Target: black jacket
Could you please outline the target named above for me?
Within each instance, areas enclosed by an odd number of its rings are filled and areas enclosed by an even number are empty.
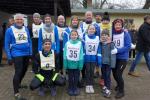
[[[149,24],[145,22],[140,26],[137,37],[137,44],[136,49],[141,52],[149,52],[150,50],[150,24]]]

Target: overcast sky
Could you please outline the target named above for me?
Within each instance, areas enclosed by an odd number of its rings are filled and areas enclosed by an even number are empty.
[[[130,5],[132,5],[131,8],[138,8],[142,8],[146,0],[107,0],[113,3],[117,3],[118,4],[122,3]],[[133,6],[134,7],[132,7],[132,6]]]

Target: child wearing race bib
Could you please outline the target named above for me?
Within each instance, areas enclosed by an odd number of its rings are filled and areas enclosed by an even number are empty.
[[[96,36],[95,33],[96,32],[95,29],[94,25],[90,24],[92,25],[89,25],[88,30],[88,34],[85,34],[84,38],[84,42],[85,58],[84,56],[85,60],[84,58],[85,63],[86,79],[86,90],[85,88],[86,93],[94,93],[93,85],[94,79],[94,70],[96,65],[100,66],[101,64],[101,51],[99,45],[100,39],[99,41],[99,36]]]
[[[78,37],[78,32],[76,30],[72,30],[70,36],[70,40],[65,44],[63,57],[64,61],[64,69],[68,71],[68,79],[69,77],[68,82],[69,83],[68,90],[68,94],[71,96],[75,96],[80,94],[80,90],[77,87],[78,82],[79,80],[80,74],[80,70],[82,70],[83,66],[83,49],[82,42],[78,39],[79,35]]]
[[[56,94],[56,87],[54,83],[53,77],[54,75],[54,71],[56,71],[55,62],[55,57],[54,50],[51,49],[52,44],[51,40],[46,38],[46,39],[43,40],[43,44],[42,48],[43,48],[41,52],[40,50],[38,54],[36,54],[35,58],[36,58],[34,62],[33,70],[35,73],[35,77],[39,79],[41,83],[41,85],[39,87],[39,94],[40,96],[44,96],[45,92],[44,94],[44,87],[48,87],[50,89],[52,97],[53,96],[57,95]],[[38,84],[38,82],[35,82],[33,81],[31,82],[32,86],[30,84],[30,87],[33,91],[35,86],[36,87]]]

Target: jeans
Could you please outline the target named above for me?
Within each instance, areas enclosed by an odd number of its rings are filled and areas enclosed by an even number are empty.
[[[106,64],[102,64],[102,68],[101,69],[103,73],[104,74],[102,74],[104,79],[104,83],[108,90],[109,89],[110,91],[111,83],[111,67],[110,66]]]
[[[134,72],[136,65],[140,62],[143,55],[144,53],[144,57],[148,68],[150,71],[150,52],[147,53],[141,52],[138,51],[136,55],[135,59],[131,65],[129,72]]]

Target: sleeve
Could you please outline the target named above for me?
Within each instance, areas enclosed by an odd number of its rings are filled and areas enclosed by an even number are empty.
[[[39,73],[40,63],[40,57],[39,53],[37,53],[34,60],[33,61],[33,71],[36,75],[37,74]]]
[[[41,51],[42,49],[43,38],[42,37],[42,30],[41,28],[39,32],[38,45],[38,51]]]
[[[149,36],[150,32],[149,34],[150,30],[149,28],[145,28],[143,26],[140,30],[140,31],[139,35],[140,33],[144,41],[148,44],[150,44],[150,36],[149,38],[150,34]]]
[[[97,37],[98,35],[100,38],[100,31],[101,33],[100,27],[96,24],[94,25],[96,29],[96,33],[95,33]]]
[[[68,66],[67,61],[68,63],[66,53],[67,47],[67,43],[66,43],[64,48],[63,57],[63,63],[64,69],[67,69],[67,64]]]
[[[26,28],[27,33],[28,35],[28,39],[30,47],[30,55],[32,55],[32,42],[30,36],[29,30]]]
[[[8,60],[11,60],[12,58],[10,49],[11,41],[12,37],[11,39],[12,35],[10,34],[11,32],[11,28],[9,28],[6,30],[5,37],[5,50],[7,57]]]
[[[97,58],[98,66],[101,66],[102,62],[102,58],[101,51],[101,47],[99,43],[97,54]]]
[[[68,34],[65,30],[63,37],[63,48],[64,48],[66,43],[69,39],[68,38]]]
[[[120,48],[117,48],[117,53],[122,53],[130,50],[131,46],[131,38],[129,34],[130,33],[125,33],[124,42],[124,47]]]
[[[59,39],[58,30],[56,26],[55,26],[54,30],[55,38],[55,43],[56,45],[55,46],[56,50],[55,48],[56,54],[59,54],[60,50],[60,44]]]
[[[82,70],[83,68],[84,58],[83,47],[81,43],[80,57],[78,58],[80,58],[79,61],[79,69]]]

